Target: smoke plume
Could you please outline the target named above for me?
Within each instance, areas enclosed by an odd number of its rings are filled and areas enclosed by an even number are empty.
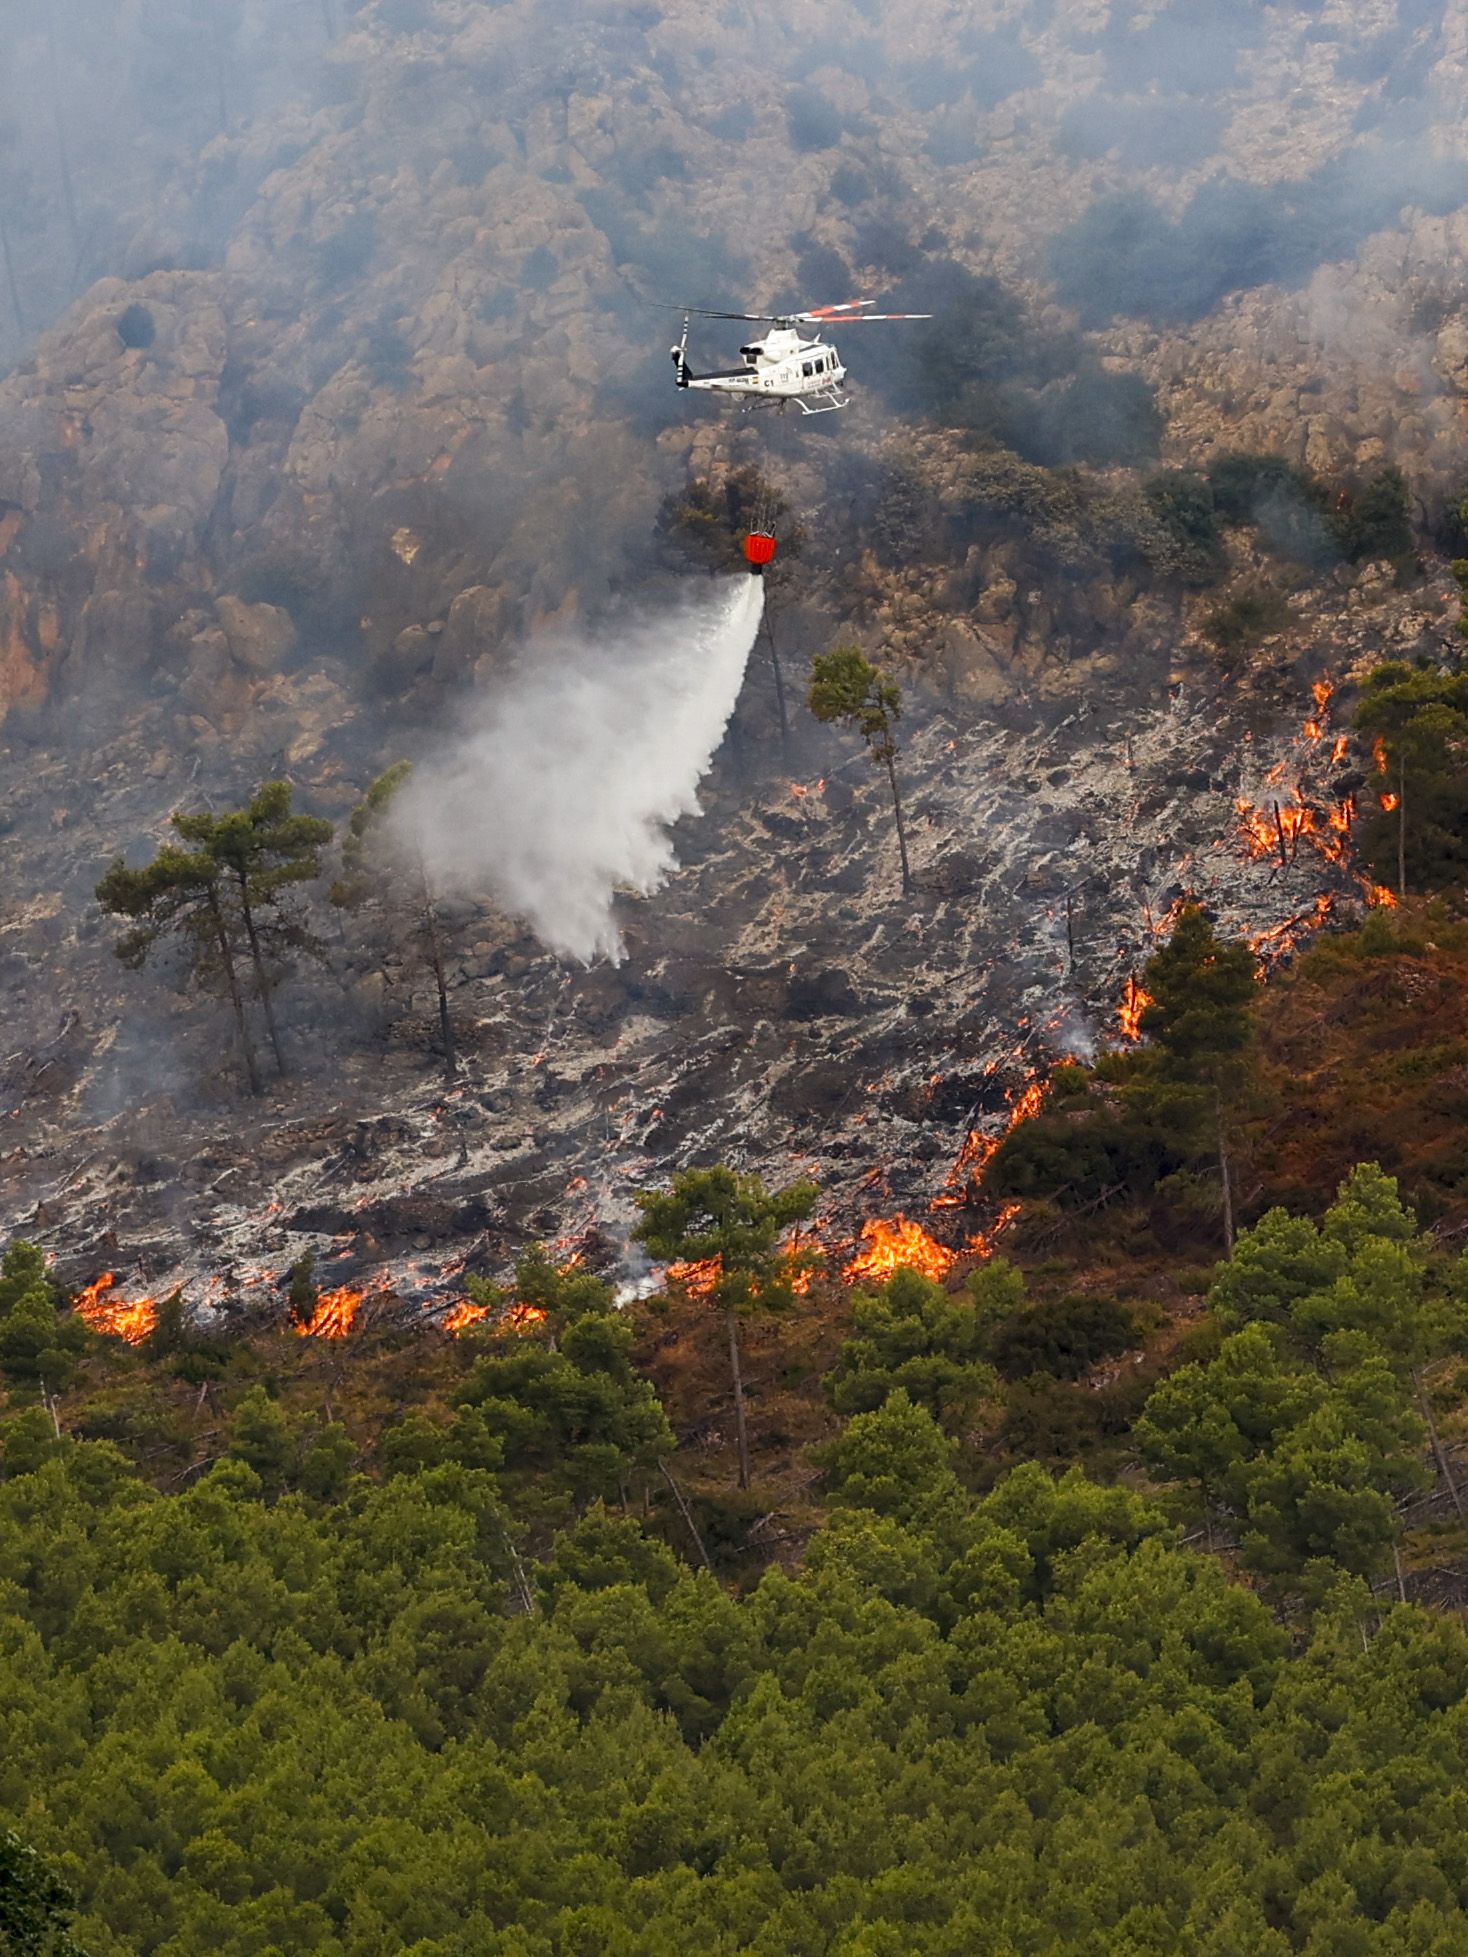
[[[650,894],[676,865],[670,826],[698,809],[697,790],[733,713],[762,611],[762,581],[744,576],[669,614],[646,619],[606,640],[575,636],[537,649],[536,664],[522,666],[502,693],[483,703],[470,730],[449,751],[418,766],[401,800],[399,834],[421,853],[434,886],[448,895],[491,898],[529,924],[548,949],[585,962],[624,955],[612,902],[618,887]]]

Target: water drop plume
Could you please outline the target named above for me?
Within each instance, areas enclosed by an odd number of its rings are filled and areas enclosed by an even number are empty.
[[[434,886],[447,895],[491,899],[526,921],[550,950],[588,963],[601,955],[619,962],[625,948],[612,906],[617,889],[654,892],[677,864],[670,829],[680,816],[698,812],[697,792],[733,712],[762,615],[763,580],[743,577],[708,590],[679,608],[598,637],[582,634],[536,644],[534,663],[523,660],[504,688],[471,711],[469,728],[447,750],[419,765],[400,799],[396,820],[399,839],[420,853]]]

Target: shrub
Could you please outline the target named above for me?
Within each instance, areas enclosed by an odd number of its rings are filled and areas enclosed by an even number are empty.
[[[1113,1299],[1075,1295],[1032,1305],[1007,1320],[992,1332],[987,1343],[988,1356],[1001,1376],[1014,1382],[1038,1373],[1065,1380],[1076,1380],[1102,1360],[1135,1346],[1139,1332],[1133,1316]]]
[[[1343,555],[1352,563],[1384,558],[1400,565],[1414,557],[1414,541],[1406,480],[1401,470],[1391,465],[1368,478],[1332,520],[1332,528]]]
[[[1288,628],[1293,616],[1284,594],[1272,585],[1262,584],[1248,588],[1207,614],[1202,623],[1202,632],[1218,650],[1227,652],[1240,650],[1258,643],[1263,638]]]

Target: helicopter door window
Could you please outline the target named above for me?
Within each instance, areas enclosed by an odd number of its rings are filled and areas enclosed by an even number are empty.
[[[811,362],[804,362],[802,369],[802,373],[804,377],[811,377],[813,370]]]

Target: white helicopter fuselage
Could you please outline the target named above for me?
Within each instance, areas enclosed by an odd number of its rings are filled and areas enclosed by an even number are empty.
[[[817,338],[807,340],[795,328],[777,327],[741,349],[741,367],[696,374],[690,368],[683,347],[673,349],[679,387],[738,396],[750,401],[796,402],[805,413],[828,412],[847,405],[840,390],[847,373],[834,346]]]

